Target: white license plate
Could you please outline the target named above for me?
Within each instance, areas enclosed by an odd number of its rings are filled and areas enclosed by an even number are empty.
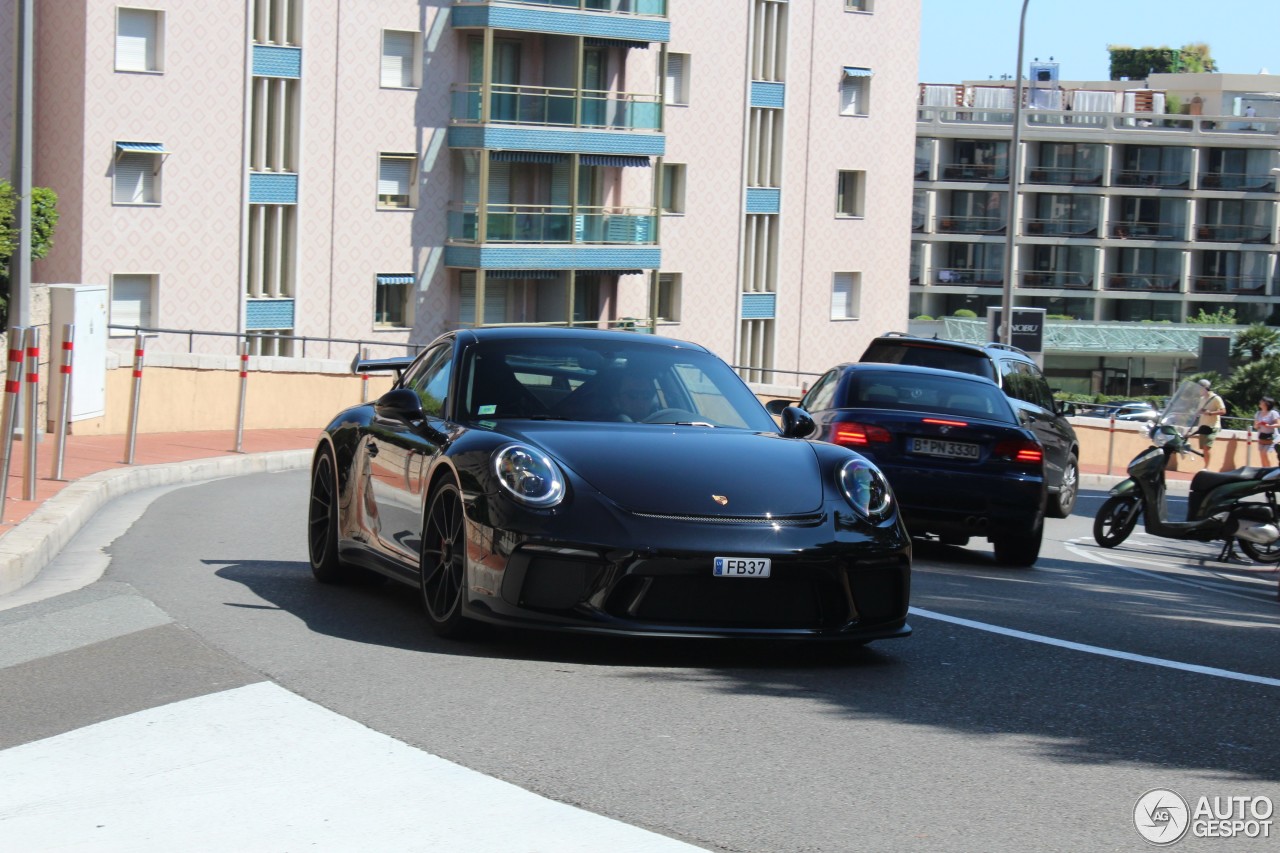
[[[979,446],[971,443],[950,441],[930,438],[911,438],[908,446],[911,453],[951,458],[968,459],[975,460],[979,458]]]
[[[771,558],[714,557],[713,576],[725,577],[764,578],[770,577],[771,571]]]

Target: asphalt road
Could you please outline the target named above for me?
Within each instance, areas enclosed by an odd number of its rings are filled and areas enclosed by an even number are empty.
[[[1214,546],[1166,542],[1138,534],[1113,552],[1092,545],[1091,516],[1102,496],[1086,492],[1073,519],[1049,521],[1042,559],[1030,571],[996,567],[984,542],[967,548],[919,547],[914,558],[912,637],[850,651],[790,645],[582,639],[503,631],[465,644],[440,640],[427,633],[414,590],[393,584],[357,589],[323,587],[310,579],[304,543],[306,474],[295,472],[230,479],[165,492],[109,548],[111,563],[102,579],[74,596],[75,605],[136,622],[140,630],[44,657],[30,625],[57,617],[58,600],[0,613],[0,773],[7,749],[157,705],[266,680],[395,740],[557,801],[707,849],[732,851],[963,850],[1138,850],[1146,846],[1134,827],[1134,803],[1152,788],[1171,789],[1194,805],[1197,797],[1265,796],[1280,802],[1280,604],[1273,572],[1216,563]],[[1177,849],[1264,849],[1276,840],[1186,838]],[[415,792],[406,789],[384,808],[413,815]],[[0,843],[9,813],[0,804]]]

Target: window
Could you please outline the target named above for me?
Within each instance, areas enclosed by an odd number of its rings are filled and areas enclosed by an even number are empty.
[[[844,67],[841,88],[841,115],[867,115],[869,106],[869,86],[872,73],[870,69],[855,67]]]
[[[146,328],[153,325],[153,309],[158,280],[158,276],[149,274],[114,274],[111,281],[109,324],[113,326],[122,326]],[[132,331],[120,329],[111,329],[110,335],[133,335]]]
[[[860,309],[861,273],[855,272],[842,272],[834,274],[831,307],[831,320],[859,319]]]
[[[855,12],[870,12],[874,11],[874,0],[845,0],[845,10]]]
[[[378,189],[378,207],[388,209],[409,209],[415,206],[414,191],[417,164],[415,154],[381,154],[379,162]]]
[[[830,370],[818,380],[798,404],[808,412],[817,412],[831,408],[835,393],[839,385],[839,370]]]
[[[375,325],[403,328],[412,326],[412,305],[411,300],[415,278],[411,272],[397,274],[377,274],[375,278]]]
[[[689,105],[689,72],[690,58],[688,54],[668,53],[666,60],[665,93],[665,103],[669,105]]]
[[[411,367],[404,384],[418,395],[426,415],[434,417],[442,417],[445,407],[450,383],[452,363],[452,347],[448,345],[441,345],[429,351]]]
[[[667,213],[685,213],[685,186],[686,164],[664,164],[662,175],[663,182],[662,193],[662,212]]]
[[[419,32],[384,30],[382,41],[381,72],[381,86],[387,88],[418,88],[420,84],[418,72],[421,64],[419,60],[420,36]]]
[[[844,217],[860,217],[864,215],[865,177],[865,172],[859,171],[839,171],[838,176],[837,199],[837,215]]]
[[[117,142],[113,167],[113,203],[127,205],[160,204],[160,171],[165,151],[160,143]]]
[[[680,321],[681,305],[681,293],[682,275],[678,273],[659,273],[657,304],[657,316],[659,320],[675,323]]]
[[[116,71],[149,72],[161,72],[163,68],[163,12],[155,10],[119,8],[117,12],[115,65]]]

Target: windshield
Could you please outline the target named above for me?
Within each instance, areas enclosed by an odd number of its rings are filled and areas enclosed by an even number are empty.
[[[1191,430],[1198,425],[1200,413],[1211,393],[1197,382],[1185,381],[1177,389],[1161,415],[1160,423],[1170,425],[1183,432]]]
[[[619,344],[616,339],[594,340],[585,337],[554,340],[497,340],[481,342],[474,347],[460,386],[462,394],[461,416],[466,419],[489,420],[516,418],[672,424],[684,423],[777,432],[777,425],[756,397],[727,364],[707,352],[675,346],[659,346],[639,340],[635,345]]]

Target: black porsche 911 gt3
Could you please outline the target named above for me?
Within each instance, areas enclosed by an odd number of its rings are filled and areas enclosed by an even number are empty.
[[[537,328],[491,328],[447,333],[415,357],[358,362],[356,370],[397,370],[395,386],[377,400],[342,411],[325,429],[313,458],[308,536],[311,565],[317,580],[336,583],[382,574],[419,588],[430,625],[441,636],[459,635],[480,622],[588,633],[849,640],[858,642],[906,635],[911,547],[888,484],[874,464],[847,448],[805,440],[813,422],[798,408],[783,412],[781,429],[730,366],[700,346],[631,332]]]

